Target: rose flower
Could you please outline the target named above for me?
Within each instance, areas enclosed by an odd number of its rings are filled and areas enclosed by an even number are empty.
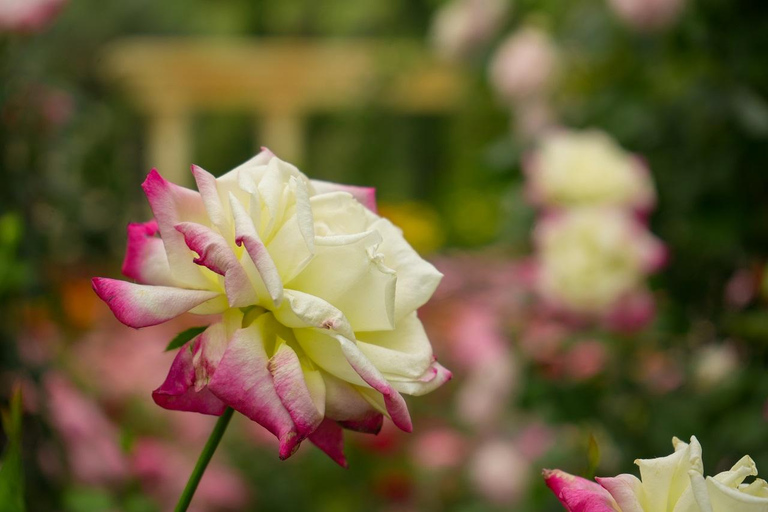
[[[199,193],[167,182],[154,169],[143,183],[155,220],[129,226],[123,273],[137,283],[101,278],[93,279],[93,288],[123,324],[137,328],[159,324],[184,313],[221,314],[220,319],[180,349],[165,382],[152,394],[156,403],[164,408],[220,415],[229,406],[262,425],[280,440],[280,458],[288,458],[306,437],[342,466],[346,464],[342,450],[342,428],[377,434],[386,415],[401,429],[409,432],[413,426],[402,394],[423,395],[447,381],[452,374],[436,362],[416,310],[429,299],[443,276],[409,246],[395,226],[375,213],[374,189],[345,186],[312,180],[267,150],[217,179],[199,167],[192,167]]]
[[[731,470],[722,472],[713,477],[703,477],[702,447],[694,436],[689,444],[673,438],[674,453],[665,457],[634,461],[639,466],[642,480],[632,475],[624,474],[611,478],[597,478],[599,484],[556,470],[544,470],[544,476],[547,484],[569,512],[747,512],[768,510],[768,485],[764,480],[756,478],[747,484],[744,479],[757,476],[756,464],[749,456],[745,456],[734,465]]]

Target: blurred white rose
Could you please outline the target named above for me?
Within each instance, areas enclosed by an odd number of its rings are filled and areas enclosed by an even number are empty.
[[[509,10],[510,1],[501,0],[452,0],[438,10],[433,20],[430,37],[432,45],[439,56],[448,60],[461,60],[470,56],[491,39],[503,23]]]
[[[536,227],[534,236],[538,251],[538,263],[536,285],[540,294],[553,305],[576,313],[597,314],[608,314],[626,297],[642,289],[645,277],[663,264],[666,256],[665,247],[638,220],[629,213],[622,210],[609,208],[577,208],[543,216]]]
[[[518,102],[544,93],[549,86],[555,73],[557,65],[557,50],[548,33],[542,30],[532,27],[526,27],[516,32],[504,40],[495,53],[489,66],[489,79],[498,96],[505,102]]]
[[[739,360],[738,355],[734,347],[729,343],[724,344],[711,344],[701,348],[694,358],[694,380],[698,387],[702,389],[710,389],[723,382],[739,370]]]
[[[557,207],[588,206],[620,206],[645,211],[650,210],[655,202],[655,193],[650,174],[639,158],[625,151],[608,135],[599,131],[563,131],[551,132],[543,139],[539,147],[526,161],[527,182],[529,198],[536,204]]]

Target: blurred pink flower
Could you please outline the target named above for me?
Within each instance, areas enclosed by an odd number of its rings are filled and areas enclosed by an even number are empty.
[[[423,468],[431,470],[438,470],[458,467],[464,459],[466,452],[466,441],[457,430],[446,427],[443,427],[421,432],[412,443],[411,454],[415,464]]]
[[[565,371],[567,376],[573,380],[578,381],[588,380],[602,372],[605,367],[608,360],[608,354],[604,344],[597,340],[587,340],[578,342],[571,346],[564,358]]]
[[[517,435],[515,439],[515,443],[521,455],[528,461],[533,461],[544,455],[555,443],[556,434],[550,427],[543,423],[534,421],[523,428]]]
[[[187,478],[195,464],[194,454],[190,454],[184,449],[157,440],[145,438],[137,440],[132,459],[133,469],[147,493],[157,499],[164,509],[171,509],[186,485]],[[249,499],[249,491],[246,485],[235,472],[218,463],[215,456],[204,474],[189,510],[198,512],[215,511],[241,511]]]
[[[603,320],[604,326],[610,330],[618,332],[629,333],[637,331],[648,325],[654,319],[656,312],[656,304],[653,295],[646,289],[641,289],[627,295],[618,300],[614,307],[608,313]]]
[[[495,428],[516,387],[519,371],[515,360],[508,352],[494,359],[486,361],[483,365],[473,368],[464,379],[464,383],[460,388],[456,397],[458,414],[462,421],[478,430],[487,430]]]
[[[746,268],[737,270],[726,284],[725,293],[725,302],[730,308],[737,309],[742,309],[751,303],[756,296],[759,289],[760,279],[759,272],[755,272],[754,269]]]
[[[641,355],[638,362],[637,373],[637,378],[649,390],[654,393],[663,394],[670,392],[678,388],[683,384],[684,376],[679,364],[672,355],[666,352],[658,351],[652,351]]]
[[[470,56],[491,39],[504,22],[507,13],[509,9],[509,2],[505,0],[452,0],[444,5],[436,14],[433,20],[431,31],[432,44],[438,54],[442,57],[449,60],[461,60]]]
[[[59,12],[63,6],[67,3],[67,0],[2,0],[0,3],[0,32],[6,31],[13,32],[38,32],[45,28]]]
[[[500,505],[511,505],[521,498],[528,486],[531,478],[529,461],[519,452],[514,442],[499,439],[489,441],[479,447],[472,457],[469,464],[470,480],[477,492],[490,502]]]
[[[641,31],[650,31],[665,28],[671,25],[677,20],[686,4],[686,0],[608,0],[608,4],[614,12],[621,20],[634,29]]]
[[[557,65],[557,54],[554,43],[545,31],[532,27],[525,27],[512,34],[503,41],[492,58],[489,69],[489,78],[492,86],[499,97],[506,103],[512,103],[522,102],[536,96],[544,95],[551,84]]]
[[[117,429],[104,415],[100,408],[80,392],[64,377],[55,373],[50,373],[45,376],[44,385],[48,398],[48,407],[52,423],[60,434],[65,447],[70,470],[78,482],[93,485],[109,485],[119,483],[127,477],[128,471],[127,463],[120,449]]]

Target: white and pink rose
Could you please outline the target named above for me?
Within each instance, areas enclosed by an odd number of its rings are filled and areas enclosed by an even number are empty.
[[[165,408],[219,415],[229,406],[262,425],[279,439],[281,459],[290,456],[307,438],[340,464],[346,464],[342,449],[342,428],[377,433],[386,415],[402,430],[411,431],[412,423],[402,394],[425,395],[451,378],[451,373],[436,361],[416,310],[429,299],[443,276],[412,249],[392,223],[377,215],[373,189],[338,185],[309,179],[297,169],[266,150],[218,179],[199,167],[192,167],[198,192],[169,183],[153,169],[143,184],[155,219],[143,224],[130,224],[123,273],[134,282],[95,277],[92,287],[123,324],[137,328],[159,324],[185,313],[220,315],[220,319],[180,349],[165,382],[152,394],[156,403]]]

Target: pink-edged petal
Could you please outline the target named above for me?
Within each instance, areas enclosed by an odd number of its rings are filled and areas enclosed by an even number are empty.
[[[230,307],[243,307],[257,303],[257,296],[255,290],[247,276],[243,267],[226,241],[218,232],[199,224],[186,222],[175,225],[175,229],[183,235],[185,242],[190,249],[199,255],[193,260],[196,264],[204,266],[225,278],[225,288]]]
[[[311,180],[311,184],[315,191],[316,195],[340,191],[349,193],[359,202],[371,211],[377,213],[376,194],[376,188],[338,184],[330,182],[318,180]]]
[[[176,317],[203,303],[220,295],[218,292],[203,290],[193,290],[162,286],[143,285],[105,278],[92,278],[92,285],[95,292],[109,307],[118,320],[131,327],[138,328],[156,325]]]
[[[350,340],[342,335],[338,334],[331,336],[337,341],[346,360],[365,383],[382,395],[387,412],[397,427],[406,432],[412,432],[412,422],[405,401],[398,391],[394,388],[372,363],[360,350],[354,341]],[[307,347],[302,342],[302,347]]]
[[[645,512],[639,498],[645,493],[641,481],[633,475],[626,474],[622,474],[615,477],[605,478],[596,478],[597,482],[611,494],[622,512]]]
[[[264,427],[275,435],[280,443],[280,459],[288,458],[298,447],[303,437],[298,432],[289,413],[283,405],[275,389],[275,384],[272,376],[268,369],[268,359],[265,349],[265,343],[275,343],[275,334],[270,332],[267,323],[272,315],[262,315],[247,327],[235,331],[223,356],[214,374],[209,380],[208,387],[215,395],[227,404]]]
[[[569,512],[621,512],[616,503],[606,489],[595,483],[580,477],[569,474],[560,470],[548,470],[544,469],[543,474],[547,485]]]
[[[279,306],[282,300],[283,292],[283,284],[274,261],[261,239],[251,219],[240,202],[234,195],[230,195],[230,202],[235,224],[235,241],[238,246],[244,246],[249,256],[254,264],[267,291],[275,305]]]
[[[127,227],[128,238],[125,257],[122,267],[122,274],[143,284],[164,285],[173,285],[177,283],[173,280],[163,242],[160,238],[155,236],[159,230],[155,219],[145,223],[130,223]]]
[[[164,179],[154,168],[149,174],[142,185],[157,223],[158,227],[166,252],[170,269],[175,281],[186,287],[195,288],[206,288],[211,283],[198,266],[193,263],[193,258],[181,234],[175,230],[174,225],[185,221],[206,224],[209,220],[201,197],[198,192],[173,184]]]
[[[275,389],[283,404],[288,411],[300,434],[306,436],[315,431],[323,420],[325,406],[325,390],[322,378],[317,371],[310,372],[316,377],[313,382],[313,389],[319,390],[314,397],[296,352],[287,343],[282,343],[269,362],[268,368],[273,377]]]
[[[233,234],[233,230],[230,219],[232,217],[226,207],[226,203],[223,199],[218,188],[216,178],[199,166],[193,165],[191,170],[194,177],[202,200],[209,218],[227,240],[232,239]]]
[[[342,467],[347,468],[348,464],[343,452],[343,430],[337,423],[329,419],[325,419],[308,438],[314,444],[329,456]]]
[[[347,363],[362,381],[383,395],[387,411],[395,424],[406,432],[412,431],[412,424],[405,401],[360,349],[354,340],[354,334],[344,315],[337,308],[317,297],[293,290],[286,290],[284,304],[274,312],[275,316],[283,325],[296,329],[295,334],[303,350],[320,366],[328,372],[356,384],[356,379],[350,379],[346,367],[340,364],[338,355],[333,354],[334,350],[340,351]]]
[[[166,409],[195,412],[220,416],[226,407],[222,401],[210,392],[205,385],[208,375],[213,372],[218,361],[216,356],[220,357],[220,345],[226,345],[225,330],[223,324],[214,324],[201,334],[183,346],[179,351],[163,384],[151,394],[156,404]]]
[[[419,396],[427,394],[433,391],[452,379],[452,373],[447,369],[435,361],[418,379],[410,380],[405,380],[399,379],[385,375],[396,390],[402,393],[413,396]]]

